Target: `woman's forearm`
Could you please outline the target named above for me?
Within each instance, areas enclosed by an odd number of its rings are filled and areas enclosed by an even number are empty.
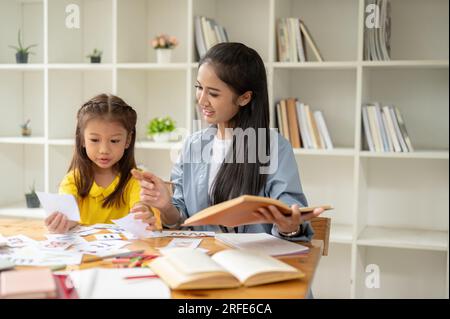
[[[179,223],[181,218],[180,213],[176,207],[171,203],[170,203],[168,207],[164,209],[161,209],[161,217],[163,224],[168,225],[175,225]]]

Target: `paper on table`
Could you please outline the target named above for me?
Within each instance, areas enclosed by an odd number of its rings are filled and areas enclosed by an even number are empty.
[[[160,279],[156,278],[151,278],[124,280],[128,276],[142,276],[155,274],[150,269],[146,268],[105,269],[101,268],[90,269],[71,272],[69,276],[73,283],[81,299],[113,299],[117,298],[124,299],[133,299],[137,298],[154,299],[163,299],[170,298],[170,290],[166,284]]]
[[[197,248],[200,244],[202,239],[194,238],[173,238],[168,245],[162,248],[160,248],[160,250],[164,249],[179,248],[189,248],[193,249]]]
[[[120,219],[116,220],[112,220],[113,222],[130,233],[131,233],[139,238],[145,238],[156,237],[153,231],[150,231],[145,228],[149,225],[140,220],[136,219],[135,219],[133,214],[128,214],[128,215]]]
[[[43,207],[46,212],[47,216],[57,211],[63,214],[70,220],[80,222],[80,216],[78,206],[75,199],[73,195],[65,194],[56,194],[40,192],[36,192]]]

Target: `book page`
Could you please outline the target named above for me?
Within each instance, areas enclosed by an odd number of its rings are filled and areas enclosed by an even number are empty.
[[[168,258],[173,266],[181,272],[190,275],[208,272],[223,272],[224,270],[221,266],[212,260],[208,255],[201,251],[193,249],[185,248],[170,248],[172,249],[161,250],[161,253]]]
[[[211,258],[243,283],[248,279],[253,276],[261,273],[276,272],[298,273],[297,269],[287,264],[272,257],[249,250],[238,250],[231,249],[227,250],[221,251],[212,256]]]

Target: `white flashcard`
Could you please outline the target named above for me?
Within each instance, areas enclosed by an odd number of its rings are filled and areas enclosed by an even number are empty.
[[[128,214],[128,215],[120,219],[116,220],[112,220],[113,222],[130,233],[138,237],[139,238],[145,238],[156,237],[152,235],[154,232],[148,230],[145,228],[149,225],[140,220],[134,218],[134,214]]]
[[[200,244],[202,239],[192,238],[175,238],[171,240],[171,241],[168,245],[161,249],[178,248],[189,248],[193,249],[197,248]]]
[[[7,245],[12,248],[17,248],[26,246],[29,244],[34,244],[37,242],[36,241],[24,235],[16,235],[14,236],[6,237]]]
[[[66,216],[70,220],[80,222],[80,216],[78,206],[74,196],[67,194],[56,194],[40,192],[36,192],[43,207],[46,212],[47,216],[55,212],[60,212]]]
[[[107,233],[109,234],[99,234],[95,235],[95,237],[96,239],[101,241],[110,240],[120,240],[123,238],[119,235],[121,234]]]

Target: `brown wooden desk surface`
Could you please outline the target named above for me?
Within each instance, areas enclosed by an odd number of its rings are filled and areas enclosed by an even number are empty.
[[[310,247],[309,253],[306,256],[281,258],[285,262],[301,270],[305,273],[305,277],[299,280],[294,280],[278,283],[270,284],[247,288],[206,290],[172,291],[172,298],[214,298],[218,299],[225,298],[233,299],[246,298],[276,299],[281,298],[286,299],[301,298],[305,297],[311,284],[322,253],[323,246],[323,242],[319,240],[314,240],[310,243],[304,244]],[[0,219],[0,233],[4,236],[9,236],[21,234],[26,235],[36,240],[45,240],[44,236],[47,232],[42,220],[18,219]],[[166,246],[172,238],[156,238],[136,241],[127,248],[132,249],[143,249],[148,253],[159,253],[156,248]],[[207,249],[213,253],[228,248],[227,246],[209,237],[202,239],[200,247]],[[110,267],[113,266],[102,261],[92,262],[87,262],[90,256],[84,256],[82,264],[77,268],[82,269],[101,266],[102,267]]]

